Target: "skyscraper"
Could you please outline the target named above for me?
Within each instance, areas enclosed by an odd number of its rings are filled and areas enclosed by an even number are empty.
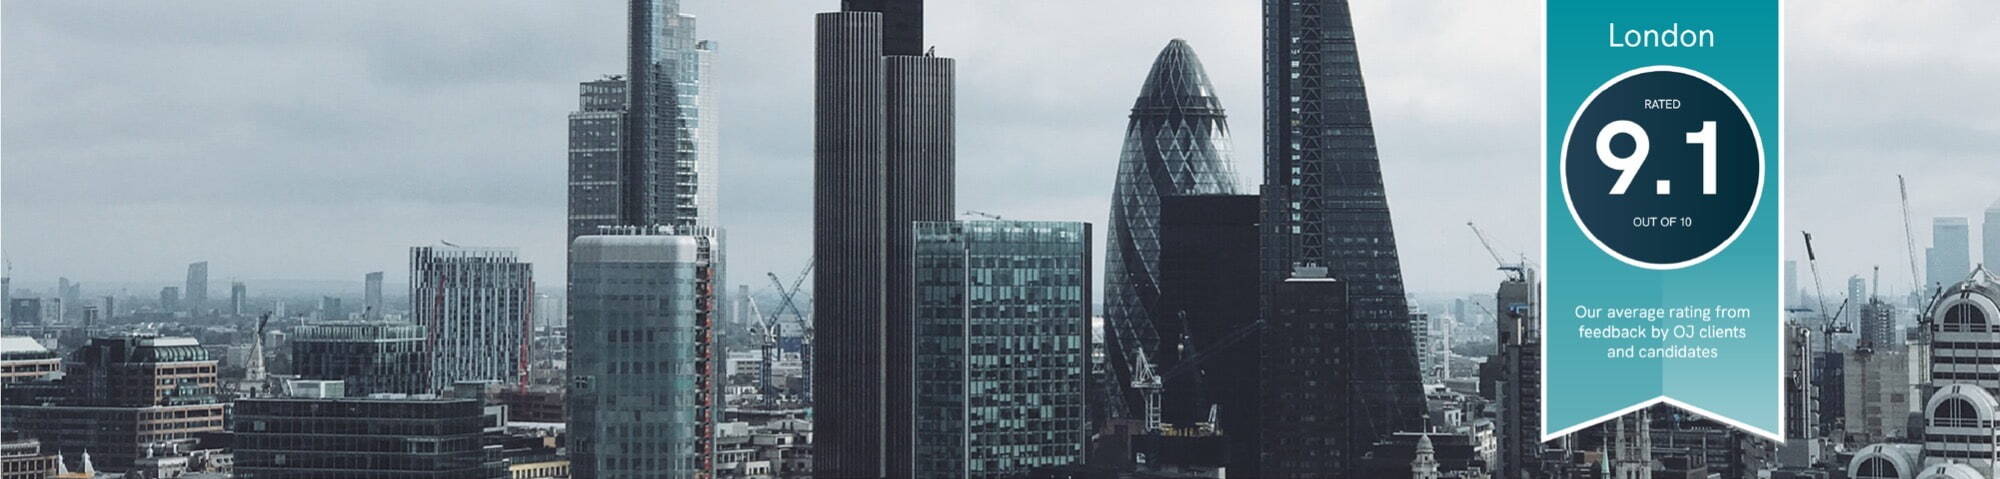
[[[1297,266],[1323,267],[1346,288],[1348,304],[1341,316],[1322,318],[1348,334],[1327,339],[1339,342],[1307,353],[1330,354],[1338,351],[1354,361],[1342,363],[1337,396],[1326,398],[1344,407],[1328,411],[1350,436],[1329,438],[1320,432],[1298,441],[1323,443],[1339,461],[1360,457],[1371,443],[1394,432],[1421,430],[1425,406],[1410,328],[1400,266],[1348,4],[1345,0],[1264,0],[1263,48],[1265,151],[1262,255],[1265,319],[1274,317],[1278,291]],[[1266,450],[1266,465],[1290,462],[1286,451]],[[1325,465],[1345,468],[1353,464],[1334,462]],[[1265,469],[1267,476],[1284,471]]]
[[[698,172],[715,170],[715,165],[702,165],[703,160],[714,161],[716,156],[702,154],[697,147],[712,144],[708,140],[717,125],[703,123],[703,51],[713,49],[710,42],[696,40],[696,17],[679,12],[679,0],[631,0],[628,6],[628,56],[624,127],[621,148],[621,192],[620,225],[713,225],[712,206],[699,204],[702,198],[713,198],[714,178],[701,178]]]
[[[1798,281],[1798,264],[1796,260],[1785,260],[1785,266],[1783,280],[1784,295],[1782,299],[1784,306],[1788,308],[1800,305],[1802,302],[1800,292],[1800,285]]]
[[[719,195],[719,113],[710,70],[716,55],[715,42],[696,39],[696,17],[679,12],[679,0],[631,0],[628,4],[627,73],[581,84],[579,110],[570,114],[568,239],[598,233],[603,226],[653,227],[658,225],[716,227]],[[725,256],[722,245],[726,236],[713,229],[716,246],[714,261],[720,274]]]
[[[568,396],[571,465],[578,477],[625,477],[663,473],[668,477],[702,477],[713,472],[713,433],[719,405],[713,392],[718,380],[713,358],[717,319],[712,241],[710,237],[643,233],[638,228],[619,235],[580,236],[572,246],[571,303],[573,310],[570,385]]]
[[[1256,324],[1258,309],[1258,198],[1253,195],[1190,195],[1160,197],[1158,216],[1160,316],[1165,319],[1156,323],[1161,344],[1147,353],[1162,373],[1161,420],[1179,429],[1210,421],[1211,410],[1228,446],[1226,472],[1235,477],[1260,477],[1257,468],[1259,425],[1258,387],[1260,335]]]
[[[188,265],[182,304],[192,312],[205,307],[207,299],[208,273],[208,261],[198,261]]]
[[[412,247],[410,254],[410,322],[426,327],[429,335],[427,351],[428,392],[447,391],[455,382],[488,380],[506,384],[518,384],[525,380],[529,323],[532,319],[533,274],[531,264],[520,262],[513,248],[480,248],[445,245]]]
[[[1082,464],[1088,431],[1086,403],[1090,310],[1090,225],[1077,222],[996,221],[928,222],[915,223],[915,366],[914,478],[1019,477],[1033,468]]]
[[[383,313],[383,303],[382,290],[383,272],[371,272],[364,275],[364,304],[366,320],[373,321],[379,321]]]
[[[1273,288],[1266,328],[1260,346],[1259,390],[1261,411],[1259,471],[1262,477],[1303,478],[1330,477],[1376,477],[1359,469],[1357,449],[1347,444],[1366,437],[1372,445],[1373,431],[1362,427],[1368,415],[1379,412],[1365,409],[1353,399],[1358,383],[1350,377],[1364,373],[1346,365],[1362,358],[1342,337],[1353,335],[1360,324],[1344,320],[1350,316],[1349,284],[1327,276],[1325,268],[1302,265],[1296,274]]]
[[[239,281],[231,283],[230,313],[233,315],[241,315],[246,314],[247,288],[245,284]]]
[[[1237,182],[1225,112],[1196,54],[1184,40],[1173,39],[1158,54],[1131,111],[1113,194],[1105,262],[1105,317],[1109,324],[1106,358],[1113,372],[1105,399],[1108,406],[1127,410],[1106,412],[1117,417],[1144,417],[1137,391],[1128,387],[1139,350],[1152,360],[1162,360],[1163,330],[1179,326],[1155,326],[1172,318],[1160,315],[1160,205],[1162,197],[1189,194],[1235,194]]]
[[[1861,308],[1869,302],[1868,284],[1865,278],[1859,275],[1852,275],[1847,282],[1847,304],[1843,314],[1845,317],[1840,319],[1845,320],[1850,325],[1858,325],[1862,315]]]
[[[911,325],[910,264],[913,221],[949,221],[953,211],[954,125],[954,60],[922,53],[922,2],[849,0],[840,11],[816,16],[815,238],[813,394],[816,414],[815,473],[827,477],[908,476],[911,468]]]
[[[2000,200],[1997,200],[1985,210],[1984,215],[1981,234],[1983,247],[1981,264],[1986,265],[1989,271],[2000,270]]]
[[[1954,284],[1965,279],[1971,271],[1969,229],[1968,220],[1963,217],[1937,217],[1933,219],[1932,247],[1927,250],[1925,296],[1927,297],[1937,288]]]
[[[1541,412],[1541,330],[1539,300],[1539,286],[1533,270],[1523,268],[1521,275],[1511,276],[1500,285],[1496,293],[1496,331],[1497,353],[1492,360],[1497,361],[1503,380],[1497,387],[1498,416],[1497,447],[1497,478],[1522,479],[1545,477],[1549,471],[1542,469]]]

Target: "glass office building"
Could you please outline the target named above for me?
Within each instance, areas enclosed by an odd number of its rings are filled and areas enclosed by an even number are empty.
[[[629,229],[618,235],[580,236],[572,245],[570,297],[571,328],[568,445],[575,477],[644,477],[685,478],[708,477],[712,470],[716,413],[714,348],[715,330],[713,247],[712,236],[641,234],[642,229]]]
[[[1091,264],[1091,226],[1077,222],[967,221],[914,223],[915,418],[915,477],[992,477],[1022,474],[1035,467],[1082,463],[1087,432],[1085,394],[1087,382]]]
[[[426,329],[421,325],[392,322],[343,322],[313,323],[296,331],[290,340],[293,362],[293,372],[303,379],[344,380],[347,393],[356,396],[383,393],[417,394],[429,391],[424,375],[427,358],[424,348]]]

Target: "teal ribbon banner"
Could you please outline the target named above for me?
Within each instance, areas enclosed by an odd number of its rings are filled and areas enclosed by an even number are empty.
[[[1556,438],[1643,407],[1664,402],[1776,441],[1782,438],[1782,356],[1784,312],[1781,308],[1781,29],[1779,0],[1547,0],[1546,7],[1544,150],[1543,440]]]

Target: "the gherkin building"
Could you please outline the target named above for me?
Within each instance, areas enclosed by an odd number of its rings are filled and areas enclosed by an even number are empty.
[[[1238,187],[1225,112],[1196,54],[1183,39],[1174,39],[1159,53],[1132,109],[1118,170],[1110,215],[1105,274],[1106,359],[1113,372],[1102,386],[1107,414],[1121,417],[1142,418],[1144,401],[1131,386],[1135,362],[1154,355],[1160,342],[1154,323],[1159,320],[1159,198],[1176,195],[1236,193]]]

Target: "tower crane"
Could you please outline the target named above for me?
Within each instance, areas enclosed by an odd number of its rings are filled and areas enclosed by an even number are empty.
[[[1482,246],[1489,254],[1496,263],[1497,269],[1507,273],[1511,281],[1522,281],[1526,275],[1524,271],[1526,262],[1525,258],[1515,263],[1507,263],[1492,245],[1482,230],[1478,228],[1474,222],[1469,221],[1465,224],[1472,230]]]
[[[813,261],[809,260],[807,266],[801,271],[788,288],[775,273],[767,272],[767,276],[780,298],[778,308],[769,315],[765,315],[753,300],[749,302],[753,317],[758,318],[760,322],[756,327],[759,337],[761,370],[759,374],[759,393],[768,394],[772,392],[771,375],[777,359],[776,350],[782,327],[779,321],[787,311],[791,312],[798,321],[808,351],[812,343],[812,328],[810,323],[794,304],[793,299],[799,291],[803,282],[810,274],[813,268]]]
[[[1003,219],[1000,215],[974,210],[967,210],[960,214],[963,216],[975,216],[997,221]]]
[[[1916,246],[1910,219],[1909,197],[1906,182],[1903,176],[1898,173],[1897,178],[1901,211],[1906,243],[1906,249],[1913,287],[1913,292],[1920,294],[1925,290],[1922,281],[1917,259]]]
[[[1840,305],[1831,316],[1826,315],[1825,301],[1821,276],[1817,267],[1816,253],[1813,247],[1812,236],[1809,232],[1802,231],[1808,257],[1808,262],[1814,279],[1816,299],[1820,306],[1819,310],[1822,317],[1824,340],[1824,351],[1830,352],[1834,349],[1832,343],[1834,334],[1848,334],[1854,332],[1846,322],[1840,319],[1844,316],[1844,311],[1853,298],[1844,299]]]

